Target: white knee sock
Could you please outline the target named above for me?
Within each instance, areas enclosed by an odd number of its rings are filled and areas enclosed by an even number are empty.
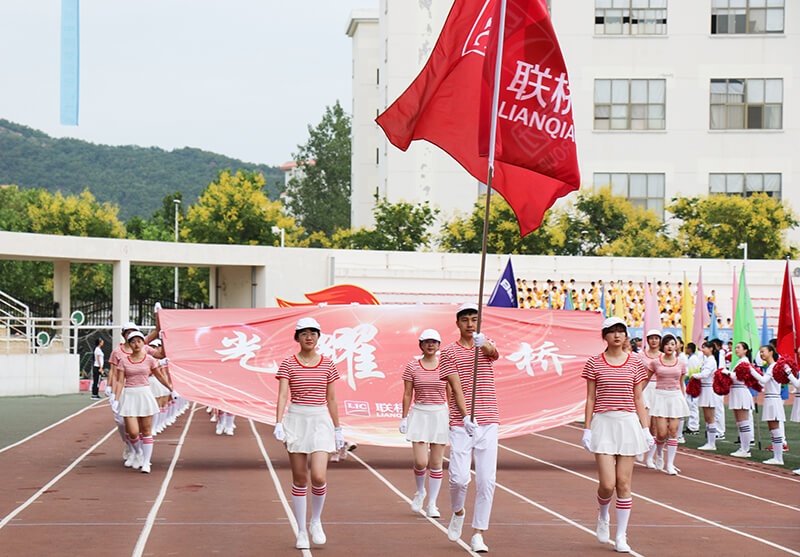
[[[618,538],[627,534],[626,532],[632,506],[632,498],[623,499],[617,498],[616,503],[616,516],[617,524],[616,537]]]
[[[604,499],[597,495],[597,501],[599,509],[599,518],[608,522],[609,518],[609,512],[611,497]]]
[[[775,429],[770,431],[772,440],[772,447],[774,458],[779,461],[783,463],[783,437],[781,434],[779,429]]]
[[[311,492],[312,490],[311,499],[312,506],[311,519],[312,522],[319,522],[321,519],[321,514],[323,509],[326,496],[326,484],[319,486],[312,485]]]
[[[740,443],[740,450],[748,452],[750,448],[750,442],[753,435],[749,420],[744,420],[742,421],[738,421],[737,425],[739,433]]]
[[[415,466],[413,470],[416,484],[416,492],[421,493],[425,492],[425,488],[424,486],[426,473],[426,469],[417,469]]]
[[[153,452],[154,442],[152,436],[142,437],[142,445],[143,463],[147,464],[151,462],[151,457]]]
[[[428,481],[429,493],[429,504],[436,505],[436,502],[441,485],[443,476],[443,472],[441,468],[437,470],[429,469],[429,477]]]
[[[292,487],[292,503],[294,514],[296,519],[299,532],[306,532],[306,504],[307,487],[298,487],[293,484]]]
[[[716,446],[716,440],[717,430],[714,423],[706,425],[707,444],[715,448]]]
[[[668,469],[674,466],[674,462],[677,451],[678,445],[678,438],[669,438],[667,441],[667,452],[666,465]]]

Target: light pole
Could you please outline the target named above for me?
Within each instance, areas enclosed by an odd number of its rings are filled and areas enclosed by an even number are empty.
[[[280,233],[280,247],[284,248],[285,233],[285,229],[277,226],[273,225],[271,229],[272,233],[276,234]]]
[[[175,211],[174,212],[174,240],[177,244],[178,240],[178,220],[179,208],[181,203],[181,199],[173,199]],[[178,268],[176,265],[174,268],[174,307],[177,308],[178,299],[179,295],[179,273]]]

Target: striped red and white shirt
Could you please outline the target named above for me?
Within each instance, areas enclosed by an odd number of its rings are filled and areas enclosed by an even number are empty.
[[[322,356],[319,363],[312,367],[305,366],[300,363],[295,355],[283,360],[279,366],[276,378],[288,380],[292,403],[311,405],[324,405],[327,401],[327,385],[340,378],[337,368],[329,358]]]
[[[414,359],[406,365],[402,377],[404,381],[412,382],[414,393],[414,402],[422,404],[442,404],[446,403],[446,382],[441,380],[439,376],[439,366],[431,370],[425,369],[420,360]]]
[[[499,423],[499,411],[492,362],[500,356],[498,351],[491,357],[487,356],[482,350],[478,350],[477,387],[475,405],[475,423],[481,424]],[[468,412],[470,408],[473,386],[473,365],[475,352],[474,348],[466,348],[454,341],[440,352],[439,378],[445,380],[448,375],[457,373],[460,379],[461,385]],[[450,426],[456,426],[463,425],[463,419],[456,404],[454,395],[450,395],[449,410]]]
[[[136,362],[132,361],[130,356],[126,354],[118,360],[116,367],[124,372],[124,387],[136,387],[149,386],[149,378],[151,371],[159,367],[158,361],[149,355],[145,355],[143,360]]]
[[[594,413],[619,410],[619,411],[636,412],[636,408],[634,400],[634,385],[647,380],[647,372],[641,359],[635,355],[629,354],[626,360],[622,365],[614,366],[607,362],[603,353],[591,357],[587,360],[582,373],[582,377],[587,380],[592,380],[596,382],[596,391]]]
[[[119,360],[131,354],[133,352],[129,352],[124,349],[125,345],[124,343],[120,343],[113,349],[109,357],[109,363],[119,367]],[[157,349],[149,345],[144,345],[144,352],[152,357]]]

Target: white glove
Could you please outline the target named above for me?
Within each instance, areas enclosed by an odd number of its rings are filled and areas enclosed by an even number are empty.
[[[280,442],[285,442],[285,435],[283,427],[281,422],[275,423],[273,434],[276,439]]]
[[[176,400],[179,398],[179,394],[173,389],[170,394],[172,400]]]
[[[111,387],[107,384],[105,388],[105,393],[107,397],[111,397],[112,393],[112,391]]]
[[[165,367],[168,365],[169,359],[165,357],[166,358],[163,358],[158,360],[159,366],[164,367]]]
[[[654,446],[655,442],[655,440],[647,427],[643,427],[642,430],[648,445],[648,450]]]
[[[474,423],[469,415],[463,417],[463,423],[468,434],[468,435],[472,436],[477,429],[477,425]]]
[[[591,429],[583,429],[583,434],[581,443],[584,449],[591,452],[590,448],[592,435]]]
[[[486,338],[485,334],[473,332],[473,338],[474,346],[478,348],[480,348],[485,344],[486,340]]]
[[[339,451],[345,446],[345,441],[343,431],[341,427],[335,427],[335,442],[336,450]]]
[[[402,435],[407,433],[407,418],[402,418],[401,423],[399,427],[399,431]]]
[[[159,301],[154,304],[154,313],[158,313],[162,308],[162,306]]]
[[[112,411],[116,414],[120,413],[119,412],[119,401],[117,400],[112,400],[110,404],[111,404]]]

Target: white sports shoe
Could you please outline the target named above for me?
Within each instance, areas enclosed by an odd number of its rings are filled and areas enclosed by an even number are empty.
[[[625,534],[617,537],[615,541],[615,552],[630,553],[631,549],[627,542]]]
[[[460,516],[454,513],[451,517],[450,522],[448,526],[448,539],[455,542],[460,539],[465,518],[466,512]]]
[[[606,519],[604,520],[598,516],[597,526],[596,530],[597,538],[598,542],[604,544],[608,542],[610,538],[610,520]]]
[[[225,428],[224,430],[224,434],[226,435],[233,436],[234,434],[233,428]]]
[[[646,467],[650,469],[656,469],[656,465],[653,459],[649,457],[646,460]]]
[[[777,460],[777,459],[773,457],[771,458],[763,461],[764,464],[777,465],[784,465],[784,462],[781,460]]]
[[[488,546],[485,544],[481,533],[475,533],[472,537],[470,542],[470,546],[473,551],[477,553],[487,553],[489,550]]]
[[[800,468],[796,469],[795,468],[792,472],[797,475],[800,475]]]
[[[664,470],[666,474],[671,475],[673,476],[678,475],[678,470],[673,466],[667,466]]]
[[[680,444],[684,444],[687,442],[682,434],[678,439],[678,443]]]
[[[218,421],[216,427],[216,434],[221,436],[224,430],[224,426],[222,422],[220,421]]]
[[[415,492],[413,500],[411,504],[411,508],[412,512],[417,513],[421,511],[423,507],[423,504],[426,494],[425,490],[420,492]]]
[[[124,463],[124,467],[130,468],[134,466],[136,459],[136,453],[133,451],[129,451],[129,452],[128,456]]]
[[[137,453],[135,456],[134,462],[132,467],[135,469],[141,469],[143,465],[143,456]]]
[[[437,506],[433,503],[429,503],[426,513],[428,517],[433,518],[440,518],[441,515],[439,510]]]
[[[707,443],[696,448],[699,450],[708,451],[716,451],[716,449],[715,445],[711,445]]]
[[[730,454],[731,456],[743,458],[747,458],[751,457],[751,453],[740,448],[734,452]]]
[[[147,462],[149,463],[146,463],[142,464],[141,468],[141,472],[144,473],[149,474],[151,471],[151,463]]]
[[[308,536],[307,532],[303,531],[298,533],[296,541],[296,546],[295,544],[296,549],[310,549],[310,545]]]
[[[311,538],[314,544],[321,545],[326,544],[326,536],[322,527],[321,522],[317,521],[311,521],[309,524],[309,530],[311,534]]]
[[[126,444],[122,454],[122,460],[127,461],[131,454],[131,452],[130,447]]]

